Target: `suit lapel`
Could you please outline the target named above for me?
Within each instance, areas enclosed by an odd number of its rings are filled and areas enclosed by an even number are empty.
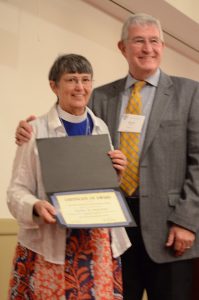
[[[160,78],[155,96],[150,116],[147,128],[145,139],[141,156],[141,160],[143,159],[148,149],[154,138],[159,127],[164,114],[172,98],[173,94],[173,89],[171,89],[172,84],[173,84],[170,77],[162,72],[161,71]]]
[[[120,115],[122,99],[122,93],[124,90],[126,79],[126,77],[125,77],[115,84],[112,85],[112,89],[108,91],[109,96],[107,109],[108,109],[107,117],[107,121],[106,122],[109,128],[112,137],[112,141],[115,148],[119,146],[119,135],[118,130],[120,119]]]

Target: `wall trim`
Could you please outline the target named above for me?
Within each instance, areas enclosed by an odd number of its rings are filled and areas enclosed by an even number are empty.
[[[14,219],[0,219],[0,235],[17,235],[18,231],[18,225],[16,220]]]
[[[131,13],[132,14],[139,12],[144,12],[152,15],[156,17],[160,20],[164,34],[165,42],[170,48],[174,50],[195,62],[199,64],[199,40],[195,37],[194,33],[198,32],[199,27],[199,23],[187,16],[183,13],[165,1],[161,0],[150,0],[152,1],[136,0],[132,1],[126,0],[82,0],[102,11],[117,19],[123,23]]]

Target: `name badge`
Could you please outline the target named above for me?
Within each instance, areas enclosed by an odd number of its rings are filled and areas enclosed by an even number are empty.
[[[128,114],[124,114],[122,117],[118,130],[120,132],[129,132],[140,133],[142,129],[144,123],[145,117],[146,116],[140,115]]]

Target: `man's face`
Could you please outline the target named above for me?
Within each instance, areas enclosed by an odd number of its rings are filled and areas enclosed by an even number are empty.
[[[161,59],[163,54],[164,44],[160,38],[160,34],[158,28],[154,25],[134,25],[129,28],[128,39],[124,41],[119,41],[118,46],[122,53],[125,57],[129,65],[129,70],[133,77],[139,80],[143,80],[150,76],[150,75],[154,74],[160,65]]]

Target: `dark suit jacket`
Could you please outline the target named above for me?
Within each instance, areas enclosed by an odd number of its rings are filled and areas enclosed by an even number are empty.
[[[145,246],[148,253],[152,260],[156,262],[167,262],[176,260],[187,259],[199,256],[199,83],[192,80],[177,77],[169,76],[161,72],[159,83],[156,92],[149,121],[143,148],[140,160],[140,207],[141,229]],[[119,117],[121,105],[121,93],[124,89],[126,78],[124,78],[100,87],[94,90],[90,100],[90,106],[94,113],[105,121],[109,128],[114,146],[117,148],[119,144],[119,135],[117,131],[119,123]],[[171,222],[175,223],[196,233],[197,237],[193,247],[185,253],[182,257],[176,258],[173,252],[165,247],[165,243],[167,239],[169,227]]]

